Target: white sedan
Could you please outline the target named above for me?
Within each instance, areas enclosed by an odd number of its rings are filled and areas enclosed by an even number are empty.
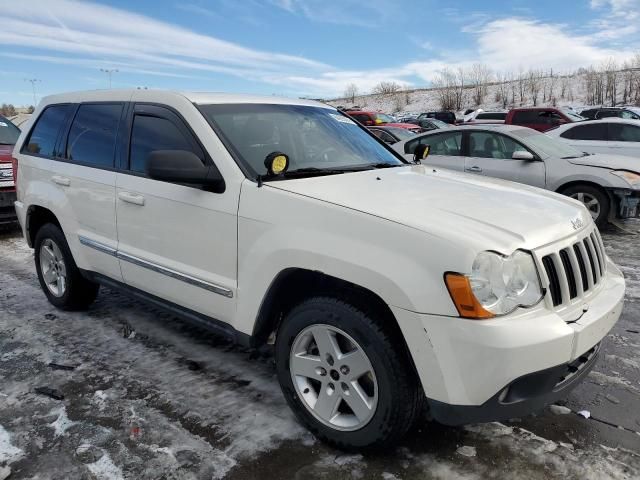
[[[617,118],[608,118],[596,120],[572,123],[563,125],[557,128],[544,132],[548,135],[555,137],[581,151],[589,153],[597,153],[614,154],[640,157],[640,121]]]

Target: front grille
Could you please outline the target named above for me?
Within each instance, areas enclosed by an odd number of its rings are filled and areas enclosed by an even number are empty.
[[[599,232],[594,227],[594,230],[574,243],[542,257],[542,262],[546,275],[552,302],[554,307],[561,306],[581,297],[598,285],[605,273],[606,267],[606,257]]]

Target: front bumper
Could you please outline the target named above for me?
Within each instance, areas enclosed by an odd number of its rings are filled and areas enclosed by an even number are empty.
[[[609,260],[605,277],[601,280],[599,290],[585,300],[584,313],[578,320],[569,321],[541,304],[531,309],[522,309],[508,316],[487,320],[473,320],[416,313],[391,307],[403,333],[425,392],[436,418],[446,423],[465,423],[469,421],[491,420],[523,415],[562,397],[589,372],[597,355],[589,358],[589,362],[571,382],[558,384],[558,374],[601,342],[617,321],[622,310],[625,287],[623,275]],[[528,393],[525,386],[533,379],[537,379]]]
[[[447,425],[459,425],[506,420],[531,414],[563,398],[584,379],[593,368],[598,358],[600,351],[599,343],[572,362],[522,376],[511,383],[483,404],[479,406],[467,406],[453,405],[429,399],[430,412],[433,418],[440,423]]]
[[[16,200],[16,192],[12,190],[10,191],[0,190],[0,225],[15,223],[17,220],[16,212],[14,207],[14,203]]]

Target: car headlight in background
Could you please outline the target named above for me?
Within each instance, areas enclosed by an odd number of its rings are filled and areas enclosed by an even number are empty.
[[[454,273],[446,273],[445,279],[448,289],[460,315],[466,318],[485,319],[507,314],[519,307],[529,307],[538,303],[542,299],[543,295],[537,270],[533,258],[529,253],[520,250],[507,257],[493,252],[480,252],[473,263],[471,274],[465,275]]]
[[[636,189],[640,189],[640,174],[634,172],[623,170],[616,170],[611,172],[612,174],[624,180],[629,184],[631,188]]]

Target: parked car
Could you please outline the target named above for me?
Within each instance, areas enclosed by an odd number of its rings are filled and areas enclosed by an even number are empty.
[[[382,125],[410,130],[416,133],[420,132],[420,128],[413,124],[396,122],[395,118],[389,115],[379,112],[373,112],[358,110],[351,111],[347,109],[344,113],[366,126]]]
[[[640,162],[625,156],[600,154],[594,155],[586,154],[552,137],[524,127],[495,125],[491,126],[463,126],[451,128],[446,131],[423,134],[413,139],[396,144],[392,147],[408,159],[412,159],[417,145],[426,144],[430,147],[429,157],[422,162],[430,165],[523,183],[561,193],[584,203],[596,224],[605,225],[610,218],[623,218],[636,216],[640,193]]]
[[[415,132],[407,129],[394,127],[381,126],[369,127],[368,128],[372,133],[383,141],[388,144],[393,144],[403,140],[413,138],[416,134]]]
[[[546,132],[546,134],[557,138],[577,149],[584,152],[593,153],[616,154],[635,157],[640,166],[640,123],[634,120],[627,120],[613,117],[605,119],[566,124]]]
[[[471,117],[464,122],[467,124],[503,124],[505,121],[508,112],[488,111],[481,111]]]
[[[543,132],[560,125],[567,123],[579,121],[583,121],[584,118],[570,110],[562,110],[557,108],[547,107],[530,107],[526,108],[519,108],[510,110],[505,119],[504,123],[508,125],[518,125],[534,129]]]
[[[307,100],[146,90],[108,90],[48,96],[38,105],[31,128],[22,133],[14,151],[17,162],[17,211],[27,244],[33,248],[38,279],[48,302],[61,309],[83,309],[95,301],[100,283],[156,305],[253,348],[273,342],[276,373],[285,398],[300,420],[318,437],[342,448],[380,447],[398,442],[428,401],[431,416],[444,424],[460,424],[518,417],[563,397],[588,374],[599,354],[599,345],[620,316],[625,288],[623,276],[607,255],[588,211],[576,201],[530,187],[411,165],[355,122],[329,106]]]
[[[581,116],[591,120],[615,117],[625,119],[640,120],[640,114],[632,109],[623,107],[600,107],[598,108],[589,108],[580,112]]]
[[[14,178],[14,172],[12,162],[12,152],[15,144],[20,134],[20,130],[10,121],[6,118],[0,115],[0,228],[12,224],[16,222],[16,215],[14,205],[16,198]]]
[[[434,111],[432,112],[428,112],[422,113],[418,116],[418,120],[427,119],[433,118],[449,124],[457,124],[457,118],[454,112],[448,111]]]

